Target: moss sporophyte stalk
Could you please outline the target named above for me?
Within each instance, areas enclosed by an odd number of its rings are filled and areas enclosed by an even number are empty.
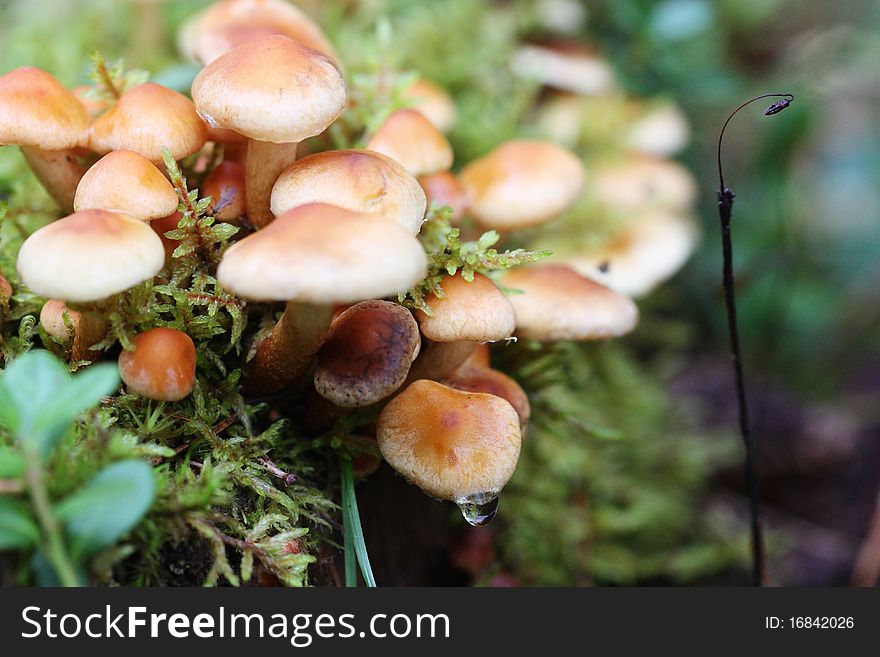
[[[529,42],[530,3],[508,13],[489,2],[404,3],[383,16],[368,8],[322,8],[311,18],[284,0],[221,0],[192,15],[180,2],[167,15],[187,64],[159,43],[137,70],[94,52],[88,84],[76,88],[57,57],[39,70],[0,58],[0,192],[0,355],[0,583],[100,585],[351,585],[390,582],[395,568],[407,569],[403,583],[420,584],[433,548],[468,525],[491,525],[498,546],[495,567],[525,583],[560,584],[694,577],[738,562],[729,530],[690,521],[712,469],[729,456],[701,442],[634,349],[612,340],[632,332],[640,318],[631,294],[645,295],[680,268],[696,242],[691,174],[669,159],[682,140],[652,139],[657,129],[687,134],[674,105],[661,113],[606,84],[600,97],[573,90],[553,70],[563,49]],[[64,47],[89,61],[79,35],[96,10],[84,6]],[[566,126],[551,97],[576,113],[564,140],[540,127],[552,109],[555,131]],[[406,564],[388,564],[395,542],[414,543]],[[115,4],[103,20],[137,30]],[[588,127],[613,117],[599,147]],[[612,70],[600,55],[589,55],[609,77]],[[658,434],[680,436],[673,445],[656,441]]]

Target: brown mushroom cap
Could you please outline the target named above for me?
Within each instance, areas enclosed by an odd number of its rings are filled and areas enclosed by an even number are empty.
[[[193,103],[182,94],[155,83],[148,82],[128,89],[111,109],[96,119],[91,125],[89,142],[90,148],[100,154],[118,150],[133,150],[156,164],[163,161],[162,149],[167,148],[174,159],[180,159],[196,152],[204,145],[207,136],[205,125],[196,113]]]
[[[468,164],[458,177],[468,195],[471,215],[484,227],[505,230],[522,228],[542,224],[558,217],[576,202],[584,184],[584,171],[581,162],[569,151],[549,142],[537,141],[508,141],[486,155]]]
[[[335,150],[310,155],[298,160],[283,171],[272,189],[271,210],[277,216],[293,208],[310,203],[327,203],[359,212],[381,216],[398,223],[414,234],[418,233],[425,216],[426,197],[418,182],[400,164],[388,157],[368,150]]]
[[[275,35],[248,41],[221,56],[203,69],[196,77],[192,86],[192,95],[198,112],[209,125],[233,130],[253,140],[277,143],[296,143],[322,132],[342,113],[346,100],[345,83],[338,69],[328,57],[288,37]]]
[[[459,223],[466,213],[468,204],[466,192],[454,174],[448,171],[443,171],[421,176],[417,178],[425,193],[428,204],[435,203],[439,206],[449,206],[452,211],[451,221],[455,224]]]
[[[379,128],[367,144],[367,149],[381,153],[400,163],[414,176],[419,176],[449,169],[453,162],[453,154],[451,146],[444,136],[431,123],[424,115],[414,109],[402,109],[392,113]]]
[[[697,187],[693,175],[682,165],[676,162],[644,156],[633,156],[622,161],[600,166],[591,171],[589,189],[599,201],[622,211],[632,211],[655,207],[664,208],[676,211],[688,211],[693,205],[696,199]]]
[[[393,295],[409,289],[424,277],[427,267],[426,256],[418,240],[400,225],[375,216],[355,212],[334,206],[316,203],[298,207],[283,214],[265,228],[239,241],[227,250],[218,268],[217,277],[223,287],[247,299],[272,301],[293,300],[322,304],[344,303]]]
[[[170,328],[161,327],[148,330],[134,337],[134,351],[123,351],[119,357],[119,369],[121,377],[129,391],[151,399],[163,401],[177,401],[183,399],[192,392],[195,383],[196,351],[192,340],[186,333]]]
[[[341,407],[356,407],[369,405],[391,395],[405,380],[411,364],[418,353],[420,342],[418,326],[410,312],[399,304],[378,300],[357,303],[340,314],[333,323],[330,334],[318,353],[314,382],[316,390],[326,399]]]
[[[151,278],[159,271],[164,263],[164,251],[161,240],[144,222],[124,214],[99,210],[84,210],[49,224],[30,235],[20,247],[17,266],[22,280],[35,294],[75,302],[99,301]]]
[[[83,104],[55,78],[50,74],[35,67],[20,67],[0,76],[0,145],[16,145],[32,147],[44,150],[63,150],[84,145],[88,138],[89,116]]]
[[[136,152],[125,150],[111,152],[96,162],[85,174],[78,185],[74,202],[74,210],[99,209],[123,212],[140,219],[151,220],[167,216],[176,211],[179,202],[175,190],[154,164]]]
[[[13,289],[11,285],[6,278],[6,277],[0,274],[0,300],[7,300],[13,296]]]
[[[220,221],[237,223],[245,214],[246,210],[245,195],[245,171],[243,166],[236,162],[226,160],[216,167],[206,178],[201,188],[201,197],[211,197],[211,212],[216,219]]]
[[[503,373],[487,366],[482,367],[466,364],[461,367],[450,377],[441,381],[443,383],[458,390],[490,394],[507,400],[516,411],[520,421],[520,426],[524,433],[530,417],[531,411],[528,397],[519,384],[515,380]]]
[[[419,78],[403,92],[403,96],[413,103],[412,108],[424,115],[440,132],[447,133],[451,130],[455,122],[457,113],[456,107],[450,95],[435,83],[423,78]]]
[[[506,400],[488,394],[462,392],[430,380],[417,380],[387,404],[378,418],[377,437],[383,457],[398,472],[432,496],[462,503],[473,497],[485,495],[497,496],[514,472],[521,448],[521,433],[517,413]]]
[[[250,40],[270,35],[284,35],[326,55],[335,62],[339,62],[338,56],[318,25],[299,9],[291,4],[280,0],[222,0],[213,4],[187,21],[179,32],[178,45],[183,55],[205,66],[230,50]]]
[[[445,276],[441,282],[443,296],[430,295],[426,302],[431,314],[417,311],[421,331],[428,338],[436,342],[450,342],[462,340],[478,342],[488,342],[506,339],[512,335],[516,324],[514,309],[507,297],[501,292],[492,280],[476,272],[472,282],[466,281],[461,274]]]
[[[543,341],[566,340],[591,340],[613,337],[627,333],[633,329],[638,319],[638,310],[632,300],[578,274],[568,267],[556,265],[546,265],[514,269],[506,273],[503,278],[504,285],[523,292],[509,297],[516,311],[516,335]]]

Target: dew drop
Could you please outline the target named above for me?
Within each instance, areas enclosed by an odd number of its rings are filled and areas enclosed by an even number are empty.
[[[495,517],[497,513],[499,502],[499,495],[495,492],[486,492],[482,493],[478,493],[456,501],[465,520],[472,526],[484,526],[490,523]]]

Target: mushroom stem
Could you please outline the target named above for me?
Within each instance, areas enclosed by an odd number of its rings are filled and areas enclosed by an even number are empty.
[[[29,166],[49,194],[61,207],[66,215],[74,212],[74,199],[77,186],[85,172],[79,163],[72,149],[52,151],[31,147],[22,146],[21,150]]]
[[[40,322],[47,333],[64,344],[70,346],[70,357],[72,362],[97,360],[99,353],[90,349],[92,345],[100,341],[106,334],[108,323],[106,318],[98,311],[88,308],[77,309],[69,307],[61,300],[54,299],[46,301],[40,313]],[[65,321],[65,314],[72,329],[72,336]]]
[[[478,346],[477,342],[466,340],[460,340],[449,342],[435,342],[424,338],[422,349],[419,356],[413,363],[406,380],[401,389],[405,387],[414,381],[421,379],[439,380],[451,376],[468,358]]]
[[[315,304],[290,301],[286,306],[284,313],[269,336],[258,346],[255,356],[246,366],[248,393],[262,395],[277,392],[288,386],[306,371],[328,334],[334,310],[332,305]]]
[[[90,347],[103,339],[107,332],[108,322],[105,317],[93,311],[83,310],[78,324],[75,333],[71,350],[71,358],[73,362],[85,360],[93,361],[98,359],[100,352],[91,350]]]
[[[268,225],[274,218],[270,210],[270,201],[272,189],[283,170],[295,161],[298,143],[275,143],[250,140],[248,144],[245,178],[246,202],[249,224],[258,229]]]

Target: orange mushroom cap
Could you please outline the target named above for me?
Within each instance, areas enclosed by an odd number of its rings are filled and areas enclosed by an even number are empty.
[[[417,380],[386,405],[378,419],[377,434],[380,449],[386,461],[398,472],[432,496],[453,501],[461,505],[484,496],[496,497],[513,474],[521,449],[521,435],[519,419],[515,410],[506,400],[489,394],[463,392],[430,380]]]
[[[165,401],[177,401],[183,399],[192,392],[195,382],[196,360],[196,351],[193,341],[186,333],[170,328],[160,327],[147,330],[134,337],[134,351],[123,351],[119,358],[119,370],[122,379],[130,391],[151,399]]]

